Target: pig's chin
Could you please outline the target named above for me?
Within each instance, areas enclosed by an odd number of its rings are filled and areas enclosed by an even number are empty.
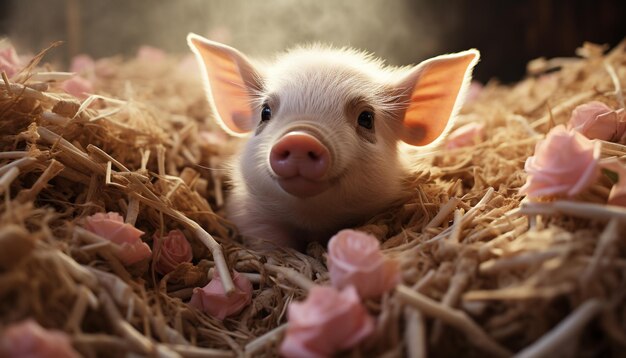
[[[277,179],[278,184],[284,191],[293,196],[300,198],[307,198],[315,196],[320,194],[327,190],[330,186],[330,183],[327,181],[313,181],[300,176],[289,178],[281,178]]]

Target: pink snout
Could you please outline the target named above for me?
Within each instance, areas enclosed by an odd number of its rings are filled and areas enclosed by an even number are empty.
[[[290,178],[298,176],[311,180],[318,180],[325,175],[329,167],[329,156],[328,149],[321,142],[311,135],[303,132],[291,132],[282,137],[271,149],[270,160],[270,164],[273,171],[281,178]]]
[[[321,180],[327,173],[330,167],[330,155],[328,150],[318,139],[311,135],[304,132],[295,131],[287,134],[277,141],[272,148],[270,154],[270,164],[271,168],[278,177],[279,184],[287,193],[300,197],[307,197],[319,194],[328,187],[327,183]]]

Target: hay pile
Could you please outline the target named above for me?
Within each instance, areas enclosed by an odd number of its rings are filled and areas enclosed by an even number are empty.
[[[285,329],[287,304],[304,298],[309,286],[328,282],[323,245],[312,243],[304,253],[280,248],[267,257],[242,246],[235,227],[220,216],[226,185],[221,163],[236,150],[238,142],[222,137],[211,122],[197,74],[180,69],[174,57],[158,61],[106,59],[101,64],[113,70],[91,75],[97,94],[81,102],[60,90],[59,84],[48,79],[63,79],[64,74],[40,74],[49,68],[31,66],[10,82],[5,76],[0,88],[0,328],[32,316],[43,326],[68,331],[75,348],[85,356],[159,355],[171,357],[274,356]],[[626,83],[626,53],[623,44],[605,55],[599,46],[587,45],[580,49],[581,58],[533,61],[528,68],[532,76],[512,87],[489,83],[478,98],[463,109],[458,125],[478,121],[486,123],[486,140],[473,147],[437,152],[421,159],[425,167],[412,180],[413,193],[406,203],[372,219],[361,228],[381,238],[385,251],[402,262],[403,283],[380,300],[368,300],[364,304],[377,319],[375,334],[350,353],[365,356],[505,356],[522,351],[522,357],[553,352],[583,356],[619,353],[626,344],[626,244],[620,240],[626,209],[604,205],[612,182],[605,178],[574,201],[526,203],[516,191],[526,181],[523,165],[537,142],[553,125],[566,122],[574,106],[595,99],[618,106],[615,84]],[[151,244],[153,233],[181,228],[193,245],[194,261],[163,277],[145,265],[124,267],[115,256],[116,246],[81,228],[86,215],[115,210],[146,233],[143,240]],[[185,305],[195,287],[206,286],[217,264],[244,272],[254,283],[253,303],[239,315],[221,322]],[[603,156],[625,156],[626,147],[603,142]]]

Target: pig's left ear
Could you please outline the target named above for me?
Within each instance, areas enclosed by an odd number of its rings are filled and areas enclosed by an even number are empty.
[[[228,133],[235,136],[244,136],[254,129],[255,121],[252,106],[254,93],[261,90],[261,80],[258,73],[245,55],[233,48],[204,38],[191,32],[187,37],[188,44],[197,58],[201,71],[210,107],[218,123]]]
[[[396,86],[401,94],[401,98],[407,105],[403,113],[402,126],[400,130],[400,139],[411,145],[418,146],[423,146],[436,143],[452,126],[454,117],[462,105],[470,82],[473,68],[478,61],[480,55],[477,50],[472,49],[464,52],[440,56],[427,60],[415,66]]]

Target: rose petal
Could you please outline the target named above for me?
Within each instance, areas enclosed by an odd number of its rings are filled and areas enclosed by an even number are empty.
[[[316,294],[310,295],[305,302],[295,302],[289,306],[289,321],[298,327],[317,327],[328,323],[333,317],[328,315],[327,312],[332,311],[336,314],[343,314],[349,311],[353,303],[350,299],[342,300],[332,300],[328,299],[329,296],[338,295],[338,291],[332,287],[320,286],[317,290]]]
[[[448,138],[446,140],[446,149],[451,149],[463,147],[473,145],[481,141],[484,134],[484,123],[470,123],[465,125],[458,128],[449,134]]]
[[[86,218],[85,228],[101,236],[110,240],[115,243],[120,245],[124,243],[134,243],[145,233],[129,224],[125,224],[123,217],[118,213],[110,212],[108,213],[98,213]]]
[[[34,320],[28,318],[28,320],[8,326],[2,333],[0,340],[0,356],[5,357],[21,357],[54,358],[60,357],[71,358],[77,358],[81,356],[72,348],[69,337],[64,332],[55,330],[47,330],[43,328]]]
[[[207,34],[207,38],[211,39],[214,41],[222,43],[227,43],[231,42],[232,37],[232,33],[230,29],[228,27],[224,26],[218,26],[209,30]]]
[[[339,264],[343,264],[350,267],[361,267],[373,261],[378,261],[384,257],[380,249],[380,243],[376,238],[363,232],[352,230],[342,230],[331,239],[328,244],[329,255]]]
[[[84,72],[91,72],[95,70],[95,63],[94,59],[90,56],[85,54],[81,54],[73,57],[71,62],[70,69],[71,72],[81,73]]]
[[[111,58],[103,58],[97,60],[95,64],[95,72],[97,76],[106,78],[113,77],[117,74],[118,66],[115,61]]]
[[[83,226],[88,230],[120,246],[119,248],[115,248],[115,252],[120,261],[126,265],[130,265],[150,257],[151,253],[151,248],[140,239],[144,233],[133,226],[124,222],[122,216],[114,212],[107,213],[99,213],[86,217]]]
[[[0,72],[4,71],[9,79],[13,76],[21,69],[22,65],[20,60],[13,46],[9,44],[4,44],[0,48]]]
[[[155,264],[156,271],[162,274],[166,274],[172,271],[180,264],[184,262],[191,262],[192,258],[192,250],[191,246],[184,235],[181,230],[172,230],[162,239],[157,237],[156,232],[153,236],[154,250],[158,254],[158,258]]]
[[[124,265],[131,265],[151,257],[152,253],[151,248],[145,243],[140,241],[131,244],[127,243],[123,243],[118,251],[116,251],[116,255]]]
[[[310,290],[306,301],[291,303],[288,308],[288,315],[289,325],[280,349],[281,354],[287,357],[328,357],[338,351],[349,348],[358,343],[374,331],[374,322],[360,302],[356,289],[351,286],[346,288],[340,292],[331,287],[315,286]]]
[[[161,49],[154,47],[146,45],[142,45],[138,50],[137,54],[137,58],[142,61],[151,62],[160,62],[164,60],[167,56],[165,52]]]
[[[526,182],[520,189],[520,194],[527,194],[529,198],[536,198],[544,196],[552,196],[561,195],[572,196],[576,195],[593,183],[599,173],[598,164],[600,153],[599,144],[591,141],[576,131],[568,131],[561,125],[552,129],[548,134],[545,139],[537,143],[534,156],[528,158],[525,164],[525,171],[529,174]]]
[[[73,76],[73,77],[65,81],[61,84],[61,88],[68,93],[79,99],[84,99],[88,97],[89,93],[93,93],[94,89],[92,83],[88,80],[82,77],[78,76]]]
[[[227,297],[217,270],[216,269],[213,279],[204,288],[194,288],[192,296],[189,305],[206,313],[220,320],[222,320],[229,316],[237,314],[251,302],[253,289],[250,281],[244,276],[235,271],[233,275],[233,280],[236,290]]]
[[[194,75],[201,75],[200,68],[198,62],[193,54],[188,54],[181,59],[177,66],[177,70],[183,73]]]
[[[479,98],[482,93],[484,89],[484,86],[479,82],[475,81],[471,81],[470,85],[468,89],[467,94],[465,101],[467,103],[473,102],[474,101]]]
[[[568,129],[574,129],[591,139],[599,139],[609,141],[618,139],[624,134],[624,126],[620,124],[620,115],[605,104],[598,101],[593,101],[578,106],[574,109],[568,123]]]
[[[338,288],[342,288],[353,285],[362,297],[377,297],[396,286],[400,279],[400,271],[397,262],[386,257],[380,250],[380,244],[376,238],[364,233],[352,230],[342,230],[328,242],[328,269],[332,284]]]
[[[583,173],[579,176],[578,180],[567,192],[567,196],[572,196],[576,195],[581,192],[586,188],[590,186],[597,178],[599,174],[598,166],[598,162],[600,155],[600,146],[598,143],[597,147],[596,154],[594,154],[594,159],[589,162],[588,166],[584,169]]]

